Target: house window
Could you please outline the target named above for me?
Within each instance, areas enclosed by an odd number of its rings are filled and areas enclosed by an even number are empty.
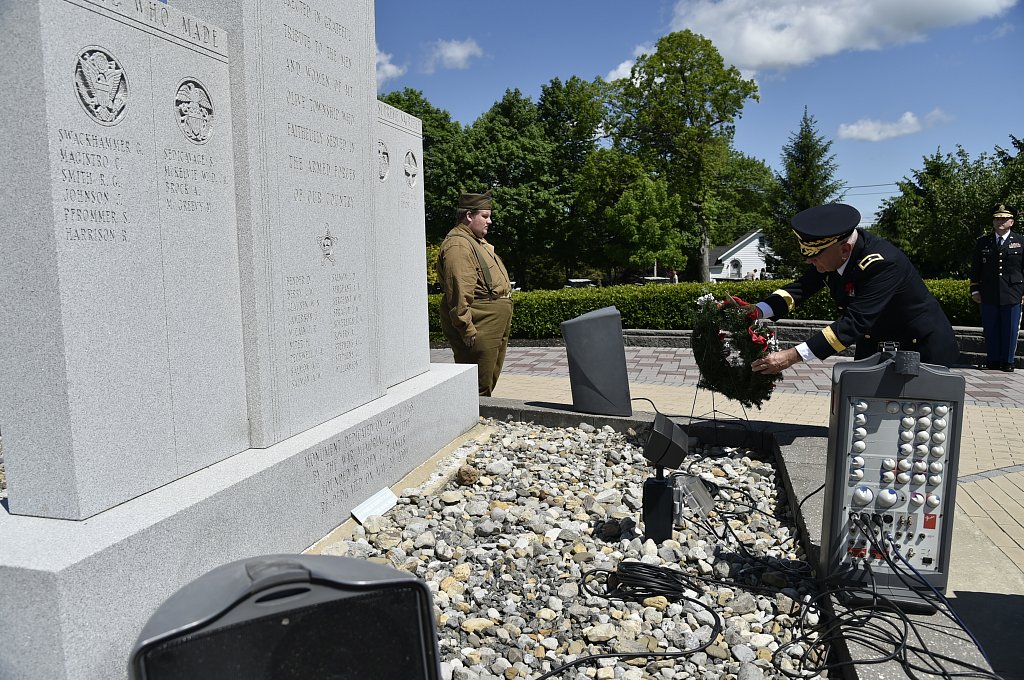
[[[738,259],[734,259],[730,261],[729,270],[729,278],[741,278],[742,274],[742,262]]]

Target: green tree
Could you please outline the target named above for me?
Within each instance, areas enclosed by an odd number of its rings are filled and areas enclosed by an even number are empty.
[[[454,224],[453,212],[459,195],[458,182],[465,151],[462,147],[464,131],[458,122],[452,120],[449,112],[435,107],[425,98],[422,92],[411,88],[379,96],[380,100],[420,119],[423,126],[423,183],[427,242],[439,243]]]
[[[899,195],[884,200],[873,232],[894,243],[904,251],[925,278],[963,278],[968,276],[974,240],[991,228],[992,207],[1004,199],[999,198],[1001,187],[1000,165],[993,156],[983,153],[972,161],[968,152],[958,145],[954,153],[942,154],[940,150],[923,159],[923,167],[898,182]]]
[[[714,229],[710,235],[712,246],[729,245],[750,231],[765,229],[773,218],[775,197],[778,191],[778,182],[772,169],[764,162],[732,149],[718,177],[719,195]]]
[[[550,170],[556,146],[547,137],[540,121],[536,104],[517,89],[506,91],[503,97],[467,129],[466,178],[461,189],[474,191],[492,188],[495,202],[495,219],[489,239],[495,243],[517,284],[524,287],[560,287],[564,282],[564,272],[557,262],[555,234],[560,218],[557,186]]]
[[[797,242],[790,227],[791,218],[804,209],[841,200],[843,196],[844,183],[834,177],[838,168],[834,154],[830,153],[833,142],[819,133],[816,128],[817,122],[805,107],[798,131],[790,136],[781,153],[782,171],[778,176],[778,191],[774,203],[774,217],[765,227],[767,242],[775,255],[769,260],[769,270],[781,277],[788,277],[803,271],[806,266],[804,258],[800,255]]]
[[[1016,151],[1016,155],[1007,149],[997,146],[995,150],[996,159],[1000,167],[1000,185],[998,191],[996,203],[1004,203],[1015,208],[1018,218],[1015,222],[1015,227],[1019,231],[1024,223],[1020,216],[1019,211],[1024,210],[1024,140],[1010,134],[1011,145]]]
[[[581,224],[586,225],[581,240],[580,259],[607,273],[609,281],[615,280],[617,271],[628,270],[652,273],[655,261],[660,267],[682,269],[687,263],[686,253],[696,247],[696,240],[677,229],[682,210],[680,197],[671,193],[664,179],[651,176],[639,159],[615,148],[601,148],[592,153],[577,176],[573,188]]]
[[[710,247],[710,235],[715,231],[716,178],[727,158],[734,131],[734,123],[747,99],[758,99],[756,83],[743,79],[736,67],[726,67],[721,56],[710,40],[688,30],[669,34],[659,39],[654,52],[637,58],[629,77],[617,80],[612,104],[613,114],[611,121],[614,142],[620,148],[641,159],[654,175],[665,179],[671,193],[680,197],[682,213],[677,229],[698,236],[700,245],[699,276],[704,282],[709,279],[707,255]]]
[[[590,83],[574,76],[563,82],[557,78],[542,86],[538,106],[538,118],[547,138],[554,146],[549,168],[553,183],[552,254],[564,276],[570,278],[584,274],[589,278],[592,270],[584,256],[587,247],[588,225],[582,218],[575,189],[577,179],[591,154],[596,151],[606,118],[606,96],[607,84],[599,77]]]

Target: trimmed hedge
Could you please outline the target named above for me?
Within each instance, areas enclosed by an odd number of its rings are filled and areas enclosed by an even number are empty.
[[[521,339],[544,339],[560,337],[560,323],[591,311],[614,305],[622,315],[622,328],[633,329],[683,330],[692,328],[697,298],[710,290],[718,298],[728,293],[752,303],[764,299],[788,280],[760,280],[755,281],[733,281],[714,284],[695,283],[547,290],[513,293],[515,310],[513,315],[511,337]],[[925,282],[941,304],[954,326],[980,326],[979,308],[969,298],[969,282],[961,280],[930,280]],[[790,318],[811,320],[837,318],[838,310],[826,290],[822,290],[797,308]],[[440,337],[439,294],[428,295],[428,311],[430,331],[434,338]]]

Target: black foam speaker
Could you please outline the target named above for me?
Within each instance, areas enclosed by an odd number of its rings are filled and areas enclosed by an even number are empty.
[[[658,413],[655,417],[648,440],[644,448],[644,456],[653,465],[664,468],[678,468],[682,463],[688,451],[689,438],[686,432],[678,425],[662,414]]]
[[[312,678],[323,680],[440,680],[439,658],[431,595],[425,583],[405,573],[377,564],[349,558],[314,555],[275,555],[234,562],[215,569],[183,587],[162,604],[146,624],[135,645],[129,663],[130,680],[196,680],[234,678],[249,680],[296,680]]]
[[[560,327],[566,346],[573,406],[578,411],[600,415],[631,416],[632,412],[620,315],[616,307],[605,307],[561,323]]]

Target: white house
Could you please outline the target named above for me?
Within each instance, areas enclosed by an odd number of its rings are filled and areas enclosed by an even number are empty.
[[[765,257],[766,253],[770,255],[772,251],[767,247],[763,230],[753,230],[744,235],[730,245],[713,248],[709,254],[710,268],[710,277],[712,281],[725,280],[734,280],[747,278],[747,274],[756,270],[759,278],[764,278],[766,264]]]

